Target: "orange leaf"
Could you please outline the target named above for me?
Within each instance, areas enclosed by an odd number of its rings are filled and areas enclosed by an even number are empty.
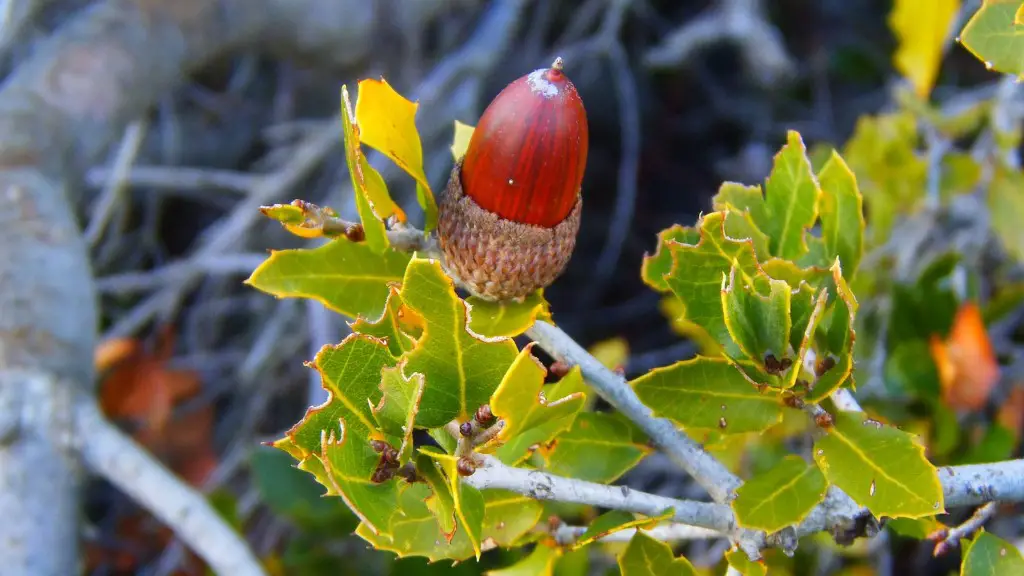
[[[943,401],[951,408],[973,411],[983,408],[993,387],[999,379],[1000,371],[979,309],[974,302],[966,302],[957,312],[949,337],[944,341],[935,334],[930,340],[930,350],[938,369]]]
[[[99,343],[94,354],[94,363],[97,371],[103,373],[131,357],[137,356],[141,349],[141,345],[137,340],[126,338],[116,338]]]

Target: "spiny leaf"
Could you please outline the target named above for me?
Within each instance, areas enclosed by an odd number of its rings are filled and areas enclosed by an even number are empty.
[[[693,576],[697,573],[690,562],[683,557],[675,558],[670,546],[650,536],[642,530],[638,530],[632,538],[624,551],[618,556],[617,561],[622,576],[648,576],[652,575],[665,576]]]
[[[469,328],[475,333],[489,337],[512,337],[521,335],[538,320],[551,321],[549,304],[544,298],[542,289],[525,297],[521,303],[510,300],[497,302],[484,300],[472,295],[467,301],[471,308]]]
[[[373,252],[381,254],[389,247],[389,241],[384,220],[391,215],[398,216],[401,212],[390,198],[385,182],[378,172],[366,160],[361,147],[360,128],[356,126],[347,87],[342,85],[342,111],[344,144],[347,164],[353,187],[356,206],[365,232],[365,242]]]
[[[765,204],[768,218],[765,222],[758,222],[759,227],[769,236],[772,255],[791,260],[799,258],[807,252],[804,236],[806,230],[813,226],[817,218],[817,208],[820,191],[811,167],[802,138],[795,130],[787,133],[787,143],[775,157],[773,168],[767,180]]]
[[[1015,546],[996,536],[983,530],[972,540],[964,542],[964,555],[961,570],[962,576],[998,576],[1014,574],[1024,574],[1024,558],[1019,550]]]
[[[481,553],[482,533],[485,508],[483,495],[474,487],[460,481],[461,477],[457,471],[459,457],[421,447],[420,452],[428,456],[438,464],[446,476],[453,500],[458,525],[466,534],[470,541],[478,561]]]
[[[870,419],[863,413],[841,412],[835,415],[835,423],[815,443],[815,460],[827,479],[848,494],[858,504],[866,507],[876,516],[919,518],[944,513],[943,493],[936,469],[925,457],[924,448],[912,435],[892,427]]]
[[[610,415],[602,413],[579,413],[570,429],[556,438],[553,447],[540,447],[546,462],[546,469],[553,473],[593,482],[606,483],[614,481],[638,463],[652,450],[648,447],[634,442],[630,428]]]
[[[465,155],[467,149],[473,133],[475,129],[473,126],[454,120],[454,129],[453,142],[450,148],[453,156],[453,160],[458,161]]]
[[[790,307],[791,303],[791,289],[785,281],[766,278],[763,282],[768,282],[770,292],[769,296],[761,296],[751,287],[737,284],[736,267],[730,270],[728,281],[723,287],[721,297],[725,323],[731,337],[743,353],[762,369],[766,354],[771,353],[779,357],[783,356],[787,353],[791,327]]]
[[[312,454],[321,455],[321,433],[326,430],[330,433],[338,432],[338,420],[344,420],[348,429],[352,434],[361,435],[359,441],[367,440],[369,432],[377,427],[368,402],[377,402],[381,395],[379,387],[382,369],[395,366],[396,360],[381,341],[369,336],[351,334],[338,345],[328,345],[323,347],[316,356],[313,365],[320,374],[323,388],[329,392],[329,398],[323,405],[309,408],[301,421],[286,433],[292,444],[291,453],[301,458]]]
[[[898,46],[893,57],[896,68],[909,79],[918,97],[926,100],[938,75],[945,40],[959,11],[960,0],[897,0],[887,22],[898,40]]]
[[[495,455],[507,465],[515,465],[530,455],[533,446],[545,445],[572,425],[577,412],[573,410],[571,414],[559,419],[552,419],[524,430],[510,437],[504,444],[497,448]],[[588,404],[587,387],[583,380],[581,370],[576,366],[556,383],[548,386],[542,392],[548,400],[548,407],[567,405],[571,406],[576,402],[575,398],[580,397],[583,405]]]
[[[782,415],[782,405],[779,396],[771,390],[759,391],[735,366],[723,359],[699,357],[655,369],[631,382],[639,398],[659,416],[666,417],[686,428],[716,429],[730,433],[762,431],[780,422]]]
[[[513,492],[495,489],[482,491],[485,502],[484,526],[483,533],[485,541],[492,540],[499,546],[507,548],[520,545],[526,534],[537,524],[543,512],[543,505],[535,499]]]
[[[655,254],[645,254],[641,269],[641,276],[645,283],[657,291],[666,292],[670,290],[665,278],[673,269],[673,259],[669,245],[674,242],[695,245],[700,241],[700,232],[694,228],[674,225],[660,232],[659,231]]]
[[[552,576],[556,562],[562,553],[559,549],[538,543],[530,554],[526,557],[512,565],[502,569],[490,570],[486,572],[486,576]]]
[[[349,507],[372,532],[388,534],[394,508],[393,503],[398,497],[398,483],[393,479],[378,483],[371,480],[380,460],[380,455],[373,450],[358,424],[348,424],[359,420],[351,418],[342,419],[338,433],[322,431],[322,451],[320,458],[335,491]]]
[[[818,177],[822,189],[820,216],[825,255],[830,263],[838,257],[841,263],[846,281],[852,279],[859,265],[863,250],[865,224],[862,207],[862,197],[857,184],[856,177],[839,155],[835,151],[820,172]]]
[[[799,456],[791,455],[786,457],[771,469],[748,480],[738,489],[736,498],[731,504],[739,524],[744,527],[773,533],[787,526],[798,524],[825,496],[827,485],[825,478],[817,467],[809,465]]]
[[[763,559],[758,561],[751,561],[745,552],[738,548],[734,548],[727,552],[725,556],[729,566],[733,568],[743,576],[767,576],[768,572],[767,567]]]
[[[783,383],[783,387],[788,389],[794,387],[802,373],[806,359],[813,345],[813,339],[827,302],[827,292],[824,288],[814,301],[814,305],[807,317],[806,325],[804,325],[800,344],[791,369]],[[799,321],[803,323],[805,316],[803,311],[799,310],[796,315]],[[802,300],[796,300],[798,306],[802,305]]]
[[[430,487],[432,494],[424,501],[431,514],[436,518],[438,526],[447,541],[450,545],[457,529],[455,504],[450,485],[442,472],[431,458],[425,454],[421,453],[416,455],[416,467],[417,473]]]
[[[431,428],[445,425],[453,419],[468,420],[478,407],[487,402],[516,356],[517,350],[515,343],[508,338],[487,338],[474,334],[467,329],[468,311],[466,303],[456,294],[451,279],[445,275],[438,262],[417,258],[409,263],[402,286],[401,295],[404,302],[423,319],[425,327],[415,349],[408,353],[405,373],[422,373],[426,379],[426,387],[417,418],[417,425]]]
[[[855,336],[854,325],[858,304],[843,275],[839,260],[831,267],[833,288],[836,298],[831,310],[828,326],[825,332],[825,343],[824,350],[819,351],[819,358],[830,357],[834,358],[834,366],[818,376],[811,391],[805,396],[805,400],[811,402],[820,402],[845,383],[852,375]]]
[[[391,250],[376,255],[365,243],[356,243],[343,239],[337,239],[317,248],[274,251],[252,274],[244,283],[280,298],[309,298],[317,301],[334,311],[353,318],[360,316],[376,318],[382,314],[388,294],[388,283],[401,281],[410,258],[407,254]]]
[[[556,422],[559,431],[569,427],[583,406],[585,394],[575,393],[549,403],[543,396],[542,391],[547,370],[532,354],[534,343],[529,343],[519,354],[503,378],[490,400],[491,411],[497,417],[503,420],[504,426],[495,439],[496,444],[503,444],[529,430]]]
[[[415,117],[419,104],[410,101],[398,94],[383,78],[379,80],[367,79],[359,81],[359,91],[355,111],[355,116],[359,125],[362,142],[387,156],[417,181],[417,195],[426,217],[425,232],[429,232],[435,228],[437,220],[437,206],[423,167],[423,152],[419,134],[415,124]]]
[[[410,313],[404,309],[398,286],[390,285],[384,311],[376,320],[368,320],[365,316],[361,316],[349,325],[354,332],[377,337],[386,342],[391,353],[397,357],[412,349],[416,342],[408,332],[412,327],[408,317]]]
[[[611,534],[625,530],[636,528],[648,529],[663,521],[670,519],[674,514],[672,508],[657,516],[636,518],[632,513],[615,510],[607,512],[594,519],[583,533],[568,547],[572,550],[579,549]]]
[[[986,65],[987,69],[1020,76],[1024,72],[1024,24],[1017,20],[1016,15],[1021,5],[1020,0],[985,0],[982,5],[966,24],[960,36],[963,46]]]
[[[413,448],[414,423],[425,386],[422,374],[414,374],[408,378],[403,375],[401,367],[386,367],[381,372],[381,381],[379,387],[382,393],[380,400],[371,410],[384,436],[392,446],[397,447],[399,454],[399,463],[404,465],[408,460]]]

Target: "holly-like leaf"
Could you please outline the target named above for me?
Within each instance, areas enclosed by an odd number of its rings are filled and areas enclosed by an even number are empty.
[[[817,218],[819,187],[806,154],[806,149],[800,135],[793,130],[787,133],[787,143],[775,157],[773,167],[765,186],[766,191],[765,204],[769,219],[758,223],[769,237],[772,256],[794,260],[804,255],[808,251],[804,239],[805,231],[814,225]]]
[[[974,539],[964,542],[964,555],[961,568],[961,576],[998,576],[1014,574],[1024,574],[1024,558],[1019,550],[1012,544],[986,531],[981,531]]]
[[[534,343],[529,343],[519,354],[507,372],[491,398],[490,405],[493,414],[504,421],[504,426],[495,439],[495,444],[503,444],[529,430],[554,422],[559,422],[563,429],[570,426],[575,416],[583,407],[584,397],[583,393],[575,393],[549,403],[542,393],[547,370],[532,354]]]
[[[858,504],[866,507],[876,516],[919,518],[944,513],[943,493],[936,469],[925,457],[924,448],[911,434],[870,419],[864,413],[842,412],[836,414],[834,426],[825,430],[825,434],[815,442],[815,460],[829,482],[843,490]]]
[[[654,411],[655,415],[668,418],[685,428],[717,429],[729,433],[762,431],[780,422],[782,417],[782,405],[779,396],[771,389],[760,391],[733,365],[725,359],[699,357],[652,370],[630,383],[640,399]]]
[[[523,430],[509,438],[504,444],[497,448],[495,455],[507,465],[515,465],[530,455],[533,446],[549,444],[552,439],[570,427],[575,419],[577,411],[573,411],[559,419],[552,419]],[[575,398],[582,397],[581,403],[585,406],[588,402],[587,387],[583,380],[581,370],[576,366],[556,383],[548,386],[541,391],[548,402],[548,409],[562,407],[564,402],[570,406],[576,402]]]
[[[450,485],[442,472],[431,457],[421,453],[416,455],[416,465],[417,473],[431,489],[432,494],[423,501],[437,521],[438,527],[448,543],[451,543],[457,529],[455,504]]]
[[[380,389],[382,393],[380,400],[372,409],[373,414],[385,439],[399,451],[399,463],[403,465],[407,462],[413,449],[413,435],[415,419],[425,386],[422,374],[414,374],[408,378],[403,375],[401,367],[386,367],[381,372]]]
[[[671,508],[659,515],[652,517],[636,517],[632,514],[624,511],[614,510],[604,513],[592,521],[584,532],[568,547],[572,550],[579,549],[613,533],[635,528],[649,529],[661,522],[669,519],[675,514]]]
[[[336,433],[339,429],[339,420],[344,420],[348,429],[362,441],[367,440],[370,431],[376,429],[376,423],[371,411],[370,402],[377,403],[381,397],[380,386],[382,369],[395,366],[396,360],[382,341],[366,335],[351,334],[338,345],[328,345],[323,347],[316,356],[312,364],[320,374],[323,388],[329,393],[329,398],[323,405],[307,409],[303,419],[287,432],[287,438],[291,440],[289,452],[299,459],[322,453],[321,432]]]
[[[450,148],[454,159],[456,162],[463,158],[466,152],[473,133],[476,127],[454,120],[454,129],[453,142]]]
[[[624,551],[618,556],[617,561],[622,576],[649,576],[653,574],[661,576],[693,576],[697,573],[689,561],[682,557],[676,558],[669,545],[650,536],[642,530],[638,530],[632,538]]]
[[[833,359],[834,365],[816,378],[813,388],[805,397],[806,402],[820,402],[845,383],[852,375],[855,332],[853,327],[858,306],[858,302],[846,282],[838,259],[831,269],[832,275],[832,288],[835,292],[836,297],[831,310],[828,326],[825,332],[825,345],[818,357],[828,356]]]
[[[484,498],[479,490],[461,481],[461,477],[458,472],[458,463],[459,457],[421,447],[420,452],[434,460],[444,473],[448,483],[452,497],[457,520],[457,531],[460,527],[467,535],[476,557],[478,561],[481,553],[482,534],[485,510]]]
[[[737,284],[736,267],[731,270],[727,282],[723,288],[721,297],[726,326],[732,339],[746,356],[759,366],[763,367],[763,360],[768,352],[780,358],[785,355],[788,348],[791,326],[791,289],[785,281],[766,278],[761,283],[768,282],[770,292],[768,296],[762,296],[749,286]]]
[[[938,75],[945,39],[950,34],[952,25],[959,11],[960,0],[897,0],[888,20],[889,25],[897,39],[898,45],[893,57],[895,66],[911,83],[917,96],[922,99],[927,99]]]
[[[655,254],[645,254],[641,269],[641,276],[644,282],[654,289],[661,292],[669,292],[669,286],[664,277],[672,271],[673,265],[673,259],[670,247],[671,243],[678,243],[696,245],[700,240],[700,233],[697,229],[675,225],[662,231],[658,235],[658,239]]]
[[[798,524],[825,496],[827,485],[825,478],[816,466],[809,465],[799,456],[789,455],[771,469],[748,480],[738,489],[736,498],[731,504],[739,524],[744,527],[773,533],[787,526]]]
[[[322,450],[320,460],[335,491],[371,532],[388,534],[394,509],[393,502],[398,498],[398,485],[394,479],[376,483],[371,479],[380,462],[381,457],[370,445],[357,418],[342,419],[338,432],[322,430]]]
[[[348,169],[353,186],[355,202],[365,233],[365,243],[377,254],[383,253],[390,245],[384,220],[393,215],[404,221],[405,216],[391,199],[385,182],[377,170],[371,166],[364,156],[361,146],[361,127],[357,127],[347,89],[343,84],[341,102],[344,145]]]
[[[307,298],[316,300],[335,312],[354,318],[361,316],[377,319],[382,314],[389,291],[388,283],[401,281],[410,258],[407,254],[390,250],[378,255],[363,243],[357,243],[340,238],[313,249],[297,249],[274,251],[252,274],[244,283],[280,298]]]
[[[386,342],[390,351],[397,357],[412,349],[416,342],[408,332],[412,326],[408,321],[409,313],[403,308],[403,304],[398,287],[391,284],[388,288],[388,294],[385,309],[376,320],[369,320],[362,315],[350,324],[351,329],[358,333],[374,336]]]
[[[551,317],[549,303],[544,299],[542,290],[538,290],[525,297],[521,303],[510,300],[497,302],[483,300],[475,296],[468,297],[467,302],[471,308],[469,328],[475,333],[488,337],[512,337],[521,335],[538,320],[550,321]]]
[[[418,103],[409,101],[398,93],[383,78],[379,80],[367,79],[359,81],[359,92],[354,115],[359,126],[359,134],[362,142],[384,154],[416,180],[418,201],[426,214],[425,232],[429,232],[437,226],[437,206],[424,170],[422,145],[415,121]]]
[[[541,450],[546,462],[546,469],[552,473],[593,482],[610,483],[632,468],[651,452],[650,448],[635,442],[629,427],[611,415],[600,413],[580,413],[576,417],[570,429],[556,438],[553,446],[542,446]]]
[[[729,566],[736,570],[741,576],[767,576],[768,572],[767,566],[764,560],[755,561],[751,561],[745,552],[738,548],[733,548],[726,553],[725,557]]]
[[[846,281],[852,279],[859,265],[863,250],[865,223],[863,215],[862,198],[855,176],[842,158],[835,151],[820,172],[818,177],[822,191],[820,212],[823,246],[827,263],[839,258]]]
[[[987,69],[1020,76],[1024,73],[1024,60],[1020,56],[1024,51],[1024,23],[1018,21],[1016,15],[1021,5],[1020,0],[985,0],[977,11],[966,24],[960,36],[960,40],[965,48],[985,64]]]
[[[538,543],[529,555],[512,565],[505,568],[487,571],[485,576],[553,576],[555,565],[562,554],[560,550],[542,543]]]
[[[517,347],[510,338],[484,338],[467,329],[468,306],[456,293],[452,282],[436,261],[417,258],[409,262],[400,294],[405,304],[421,317],[425,325],[416,347],[408,353],[405,374],[420,373],[425,376],[426,386],[417,419],[417,425],[430,428],[442,426],[454,419],[465,421],[483,404],[487,403],[517,354]]]

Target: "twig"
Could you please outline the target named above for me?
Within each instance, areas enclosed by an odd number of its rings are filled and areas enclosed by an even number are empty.
[[[726,505],[674,499],[633,490],[625,486],[611,486],[553,475],[542,471],[511,467],[490,456],[476,455],[480,464],[472,475],[464,478],[466,483],[480,489],[502,489],[525,495],[538,500],[583,504],[604,508],[627,511],[652,516],[659,515],[671,507],[674,512],[671,520],[693,526],[697,526],[727,534],[734,532],[736,527],[730,508]]]
[[[84,462],[96,473],[129,495],[166,524],[218,574],[261,575],[265,574],[260,564],[244,541],[209,504],[202,494],[180,481],[152,456],[103,416],[94,400],[80,395],[76,407],[76,435]]]
[[[856,412],[863,412],[862,408],[848,388],[841,388],[832,393],[831,398],[836,408],[841,411]]]
[[[717,502],[728,502],[734,490],[740,485],[741,481],[712,456],[703,450],[692,440],[681,433],[670,420],[654,417],[650,408],[643,404],[630,387],[624,377],[608,369],[559,328],[546,322],[538,321],[525,333],[555,359],[571,366],[580,365],[583,376],[598,394],[640,427],[669,458],[694,478],[712,497]]]
[[[998,502],[990,502],[979,507],[971,517],[959,525],[948,530],[944,529],[929,536],[928,540],[937,540],[933,552],[933,556],[938,557],[951,551],[958,546],[962,539],[970,536],[979,530],[989,520],[996,514],[998,507]]]
[[[97,290],[102,294],[124,295],[151,289],[175,282],[178,278],[194,272],[225,275],[240,274],[248,275],[267,258],[264,254],[223,254],[208,258],[197,258],[180,261],[150,271],[125,273],[98,278],[96,282]]]
[[[147,118],[133,121],[125,130],[114,160],[112,169],[101,193],[95,205],[87,228],[84,233],[85,241],[91,246],[95,246],[99,240],[117,205],[122,199],[126,181],[126,176],[138,153],[148,130],[149,123]]]
[[[259,181],[262,176],[227,170],[173,166],[136,166],[125,174],[122,180],[127,186],[182,191],[180,190],[203,191],[214,189],[243,193],[248,193]],[[112,178],[116,168],[94,167],[86,173],[86,183],[90,186],[99,187]]]
[[[689,540],[724,538],[724,534],[719,531],[683,524],[674,523],[659,525],[643,530],[646,535],[662,541],[670,542]],[[588,528],[584,526],[572,526],[563,524],[556,529],[553,535],[556,542],[562,545],[567,545],[576,541]],[[628,542],[636,533],[638,529],[632,528],[615,532],[599,538],[599,542],[609,543],[614,542]]]

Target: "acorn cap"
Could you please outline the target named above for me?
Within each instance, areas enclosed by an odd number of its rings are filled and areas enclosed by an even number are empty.
[[[479,206],[475,200],[463,192],[461,171],[464,164],[459,160],[453,168],[447,186],[439,198],[438,238],[448,273],[475,296],[492,301],[520,298],[549,285],[561,274],[572,255],[580,223],[582,200],[578,195],[568,215],[552,228],[511,221]]]

